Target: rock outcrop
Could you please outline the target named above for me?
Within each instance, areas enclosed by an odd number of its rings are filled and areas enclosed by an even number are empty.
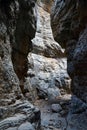
[[[61,0],[62,1],[56,0],[52,9],[51,16],[51,25],[53,32],[54,38],[62,47],[66,49],[67,58],[67,69],[70,76],[72,80],[71,83],[71,88],[72,94],[76,96],[75,99],[73,96],[72,98],[71,109],[68,120],[68,125],[67,130],[86,130],[87,128],[87,121],[86,116],[87,112],[87,66],[86,68],[87,64],[87,1],[83,0],[76,1],[72,0],[65,0],[67,1]],[[74,114],[73,112],[74,110]]]
[[[25,99],[22,94],[23,90],[20,86],[20,80],[22,80],[23,82],[27,69],[27,57],[28,53],[31,49],[31,39],[35,36],[36,24],[36,17],[34,13],[35,11],[35,1],[15,0],[0,0],[0,130],[6,130],[15,129],[13,130],[20,129],[18,130],[30,129],[34,130],[39,129],[40,125],[40,111],[27,101]]]

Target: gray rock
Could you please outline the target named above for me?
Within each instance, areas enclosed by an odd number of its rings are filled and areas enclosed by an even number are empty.
[[[68,115],[68,116],[67,120],[68,124],[67,130],[87,130],[87,113],[85,112],[77,114],[72,114]]]
[[[27,122],[25,122],[25,123],[21,125],[18,129],[19,130],[35,130],[31,123]]]
[[[43,1],[39,4],[37,10],[38,11],[37,16],[37,31],[34,39],[33,40],[33,53],[41,55],[48,57],[55,58],[60,57],[64,57],[64,55],[65,55],[63,50],[60,45],[55,42],[53,37],[52,32],[50,25],[50,15],[45,9],[44,11],[44,6],[50,5],[52,1],[48,3],[47,1],[47,4],[43,4],[44,3],[46,3],[46,1]],[[41,5],[40,5],[42,3],[43,6],[42,7],[41,9]]]
[[[87,1],[79,0],[80,1],[66,0],[68,1],[62,0],[56,0],[54,3],[51,14],[51,25],[53,32],[54,38],[60,45],[66,49],[67,57],[67,67],[68,73],[70,76],[72,80],[71,83],[71,88],[72,94],[76,96],[77,97],[72,97],[71,103],[71,107],[70,112],[68,116],[67,121],[68,125],[67,130],[87,130],[87,89],[87,26],[86,28],[87,22]]]
[[[51,25],[53,32],[54,38],[62,47],[66,48],[67,58],[68,63],[66,64],[68,65],[67,68],[69,74],[72,80],[71,87],[71,89],[74,95],[75,95],[84,101],[87,102],[87,66],[87,30],[86,23],[87,25],[87,20],[85,20],[87,17],[87,2],[79,0],[81,1],[66,0],[68,1],[60,0],[62,1],[56,0],[54,3],[52,10],[51,17]]]
[[[57,113],[61,111],[62,109],[62,107],[58,104],[53,104],[52,103],[51,108],[53,112],[57,112]]]
[[[61,58],[60,60],[60,58],[56,59],[52,58],[48,58],[44,56],[35,54],[33,53],[31,53],[28,58],[29,62],[29,67],[30,69],[28,71],[28,77],[26,78],[26,82],[25,87],[29,88],[29,90],[33,92],[33,95],[37,89],[38,95],[39,97],[44,98],[50,98],[48,99],[54,98],[61,95],[63,90],[65,90],[65,93],[68,93],[70,86],[70,80],[68,75],[66,71],[66,60],[65,58]],[[34,73],[33,77],[29,76],[33,73],[34,71]],[[30,83],[30,88],[29,85],[29,81]]]
[[[20,87],[20,82],[19,80],[21,79],[23,84],[22,85],[24,84],[24,81],[26,70],[27,57],[28,53],[31,49],[31,40],[35,35],[36,27],[35,4],[35,0],[32,1],[32,0],[27,1],[23,0],[7,0],[9,1],[4,0],[0,0],[0,130],[7,130],[5,129],[12,130],[16,129],[16,128],[27,120],[30,122],[34,123],[36,129],[39,129],[40,125],[40,111],[38,110],[31,104],[27,101],[25,99],[21,90],[23,89],[21,88]],[[25,43],[23,38],[26,38],[27,37],[26,41]],[[31,6],[32,13],[29,12]],[[29,30],[31,29],[32,31]],[[22,71],[25,70],[24,72]],[[24,18],[25,16],[25,20]],[[22,75],[22,79],[21,77]]]
[[[75,96],[72,96],[71,103],[71,107],[70,111],[72,114],[76,114],[81,113],[85,111],[86,111],[87,107],[87,104],[85,103],[81,100]]]
[[[14,128],[9,128],[5,130],[18,130],[18,127],[12,127]]]

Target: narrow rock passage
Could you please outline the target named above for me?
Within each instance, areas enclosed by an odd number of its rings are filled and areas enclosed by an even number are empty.
[[[63,94],[69,93],[70,89],[70,79],[67,73],[67,60],[65,56],[64,52],[60,45],[54,41],[50,24],[50,15],[46,10],[45,12],[43,5],[42,7],[38,5],[37,12],[38,10],[37,31],[35,37],[33,40],[33,50],[31,54],[29,52],[28,59],[28,77],[26,78],[25,89],[27,88],[34,98],[37,96],[44,99],[47,98],[55,98],[58,96],[65,95]]]
[[[57,99],[53,101],[50,101],[50,102],[43,99],[38,100],[33,104],[36,106],[40,109],[41,113],[41,130],[66,130],[67,126],[67,116],[69,108],[70,102],[71,95],[70,97],[70,95],[66,95],[63,100],[58,101]]]
[[[29,65],[28,73],[28,77],[26,78],[25,89],[28,88],[29,90],[30,95],[26,93],[26,97],[30,98],[29,99],[33,100],[34,106],[38,107],[40,109],[41,113],[41,130],[66,130],[67,124],[67,123],[66,119],[70,102],[70,98],[71,98],[69,94],[70,88],[70,79],[68,75],[66,70],[67,66],[66,58],[64,52],[64,51],[59,44],[54,41],[50,24],[50,13],[45,10],[44,9],[44,4],[42,3],[39,4],[37,8],[38,15],[36,16],[38,17],[37,24],[37,30],[35,38],[33,40],[33,50],[31,54],[29,54],[28,59],[28,67]],[[63,100],[60,99],[60,101],[56,98],[60,98],[58,97],[63,97]]]
[[[87,66],[87,25],[87,2],[84,0],[75,1],[71,0],[64,1],[64,0],[7,0],[0,0],[0,130],[87,130]],[[51,27],[50,24],[50,11],[53,1],[54,1],[51,14]],[[66,49],[65,51],[60,47],[62,46]],[[33,44],[33,50],[31,53],[32,47]],[[70,78],[71,77],[72,81],[70,83]],[[36,22],[37,24],[37,31],[36,28]],[[39,2],[36,5],[36,1]],[[67,54],[67,60],[65,54]],[[51,34],[53,30],[53,35]],[[57,41],[55,43],[54,39]],[[71,90],[69,89],[71,85]]]

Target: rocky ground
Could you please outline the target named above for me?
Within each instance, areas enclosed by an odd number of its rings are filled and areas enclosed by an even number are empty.
[[[40,109],[41,113],[41,130],[66,130],[67,128],[67,116],[69,109],[71,96],[69,95],[67,95],[62,98],[63,99],[57,100],[59,99],[55,100],[51,100],[51,101],[41,99],[39,100],[35,100],[37,101],[33,104],[36,106]]]

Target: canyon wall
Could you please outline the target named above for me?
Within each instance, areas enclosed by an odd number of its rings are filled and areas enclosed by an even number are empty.
[[[54,38],[62,47],[66,49],[67,61],[67,69],[68,73],[70,76],[72,81],[71,82],[71,88],[72,96],[71,105],[67,119],[67,130],[86,130],[87,128],[87,116],[86,118],[87,112],[87,1],[85,0],[80,0],[76,1],[72,0],[56,0],[54,3],[51,13],[51,25],[53,33]]]
[[[23,130],[27,128],[32,130],[39,129],[40,123],[40,111],[36,108],[24,98],[23,93],[23,84],[26,75],[27,69],[27,56],[30,51],[32,48],[32,44],[31,39],[34,38],[36,29],[36,17],[35,0],[26,1],[24,0],[0,0],[0,130],[14,129]],[[22,81],[22,85],[21,87],[21,83]]]
[[[68,60],[67,61],[68,67],[67,69],[70,76],[72,80],[71,89],[73,93],[74,94],[81,99],[86,102],[87,102],[87,66],[87,28],[86,29],[87,22],[87,3],[85,0],[81,1],[83,0],[76,1],[72,0],[65,0],[67,1],[61,0],[62,1],[57,0],[54,5],[52,9],[51,18],[51,24],[53,32],[54,38],[62,47],[66,48],[66,52]]]
[[[49,11],[51,8],[52,2],[51,0],[50,3],[46,0],[44,1],[39,1],[37,4],[37,29],[35,37],[32,41],[33,43],[33,49],[31,53],[29,53],[28,60],[29,61],[28,64],[28,76],[26,79],[26,81],[25,88],[29,88],[29,90],[31,94],[35,101],[36,96],[37,97],[44,99],[46,99],[46,98],[50,100],[62,95],[67,94],[65,93],[70,93],[70,79],[68,75],[66,70],[67,68],[67,64],[65,55],[64,51],[58,43],[54,41],[50,24],[50,14],[49,12],[45,7],[49,7]],[[29,86],[29,80],[30,82],[30,89]],[[36,93],[37,96],[33,95]],[[50,4],[51,2],[51,6]]]

